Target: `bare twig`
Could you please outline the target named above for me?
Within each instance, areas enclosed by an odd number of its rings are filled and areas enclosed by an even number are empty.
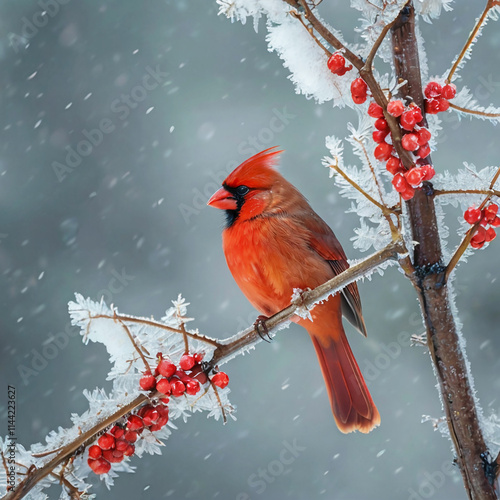
[[[454,63],[450,71],[446,80],[448,83],[452,81],[452,78],[458,67],[465,56],[469,48],[474,42],[481,28],[487,17],[489,11],[495,6],[500,5],[499,0],[487,0],[487,3],[483,12],[469,36],[457,59]],[[451,103],[449,104],[454,107]]]
[[[488,118],[496,118],[500,117],[500,113],[487,113],[482,111],[469,109],[461,107],[450,102],[449,104],[450,108],[452,108],[461,112],[475,115],[482,116]]]

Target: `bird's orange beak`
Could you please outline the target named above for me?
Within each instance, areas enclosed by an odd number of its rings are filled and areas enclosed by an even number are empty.
[[[212,196],[207,203],[207,205],[220,209],[225,210],[237,210],[237,202],[233,195],[223,187],[220,187]]]

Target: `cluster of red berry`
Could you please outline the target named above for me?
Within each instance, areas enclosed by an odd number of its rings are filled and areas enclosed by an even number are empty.
[[[353,66],[352,65],[346,66],[346,62],[344,56],[339,52],[335,52],[329,59],[327,64],[330,71],[334,74],[339,76],[343,76],[346,72],[351,70]]]
[[[430,147],[428,143],[431,137],[430,131],[424,127],[417,126],[423,119],[421,110],[414,102],[407,107],[399,100],[391,100],[387,106],[387,113],[398,119],[403,132],[402,145],[405,150],[413,152],[418,157],[417,166],[409,170],[405,169],[400,159],[396,156],[394,146],[385,141],[390,133],[389,126],[384,116],[383,108],[374,102],[369,105],[368,115],[375,118],[374,126],[375,130],[372,136],[374,141],[377,145],[374,151],[374,156],[380,161],[385,161],[387,170],[394,176],[392,182],[394,187],[401,195],[404,200],[410,200],[414,195],[415,189],[421,186],[422,182],[431,179],[436,174],[432,165],[420,164],[422,159],[430,155]]]
[[[481,223],[474,232],[470,242],[471,246],[477,249],[482,248],[485,243],[493,240],[496,236],[495,227],[500,227],[500,217],[497,216],[499,206],[494,203],[490,203],[489,205],[482,209],[470,207],[465,211],[464,216],[465,221],[472,225],[474,224]]]
[[[426,97],[425,109],[427,114],[436,114],[448,110],[449,106],[449,100],[453,99],[456,95],[456,86],[453,84],[447,84],[443,86],[436,82],[430,81],[425,88],[424,93]]]
[[[200,383],[205,384],[208,380],[207,374],[203,370],[201,364],[203,353],[185,354],[180,358],[179,367],[163,357],[162,353],[158,353],[157,358],[158,362],[153,375],[150,371],[145,372],[139,382],[141,389],[148,391],[155,390],[165,396],[159,399],[156,404],[150,403],[143,406],[135,413],[130,415],[124,425],[114,425],[110,431],[100,437],[95,445],[91,446],[88,451],[89,455],[88,464],[96,474],[104,474],[109,472],[112,463],[119,463],[127,456],[133,455],[135,451],[134,444],[144,429],[148,429],[152,432],[159,431],[168,423],[168,396],[179,397],[184,394],[195,395],[200,391]],[[228,385],[229,377],[223,372],[217,372],[211,378],[211,383],[220,388],[224,388]]]

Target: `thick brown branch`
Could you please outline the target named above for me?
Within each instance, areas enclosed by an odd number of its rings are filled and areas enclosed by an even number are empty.
[[[413,281],[418,294],[427,333],[427,339],[432,361],[435,367],[450,434],[457,456],[456,460],[461,472],[468,497],[474,500],[496,499],[496,496],[484,473],[482,455],[487,449],[478,420],[473,393],[469,381],[469,377],[451,308],[441,250],[432,189],[430,185],[416,191],[416,195],[408,204],[413,239],[417,242],[413,259],[416,271]],[[418,49],[415,31],[415,16],[413,6],[411,3],[408,8],[400,14],[400,21],[392,28],[393,57],[399,82],[406,81],[403,91],[406,98],[413,101],[422,108],[423,100]]]

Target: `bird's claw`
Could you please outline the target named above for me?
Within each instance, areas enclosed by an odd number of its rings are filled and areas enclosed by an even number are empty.
[[[271,342],[272,338],[270,336],[269,331],[267,327],[265,321],[269,318],[263,315],[259,315],[255,322],[254,323],[254,327],[256,328],[257,332],[261,338],[263,340],[267,342]],[[267,335],[267,339],[265,338]]]

